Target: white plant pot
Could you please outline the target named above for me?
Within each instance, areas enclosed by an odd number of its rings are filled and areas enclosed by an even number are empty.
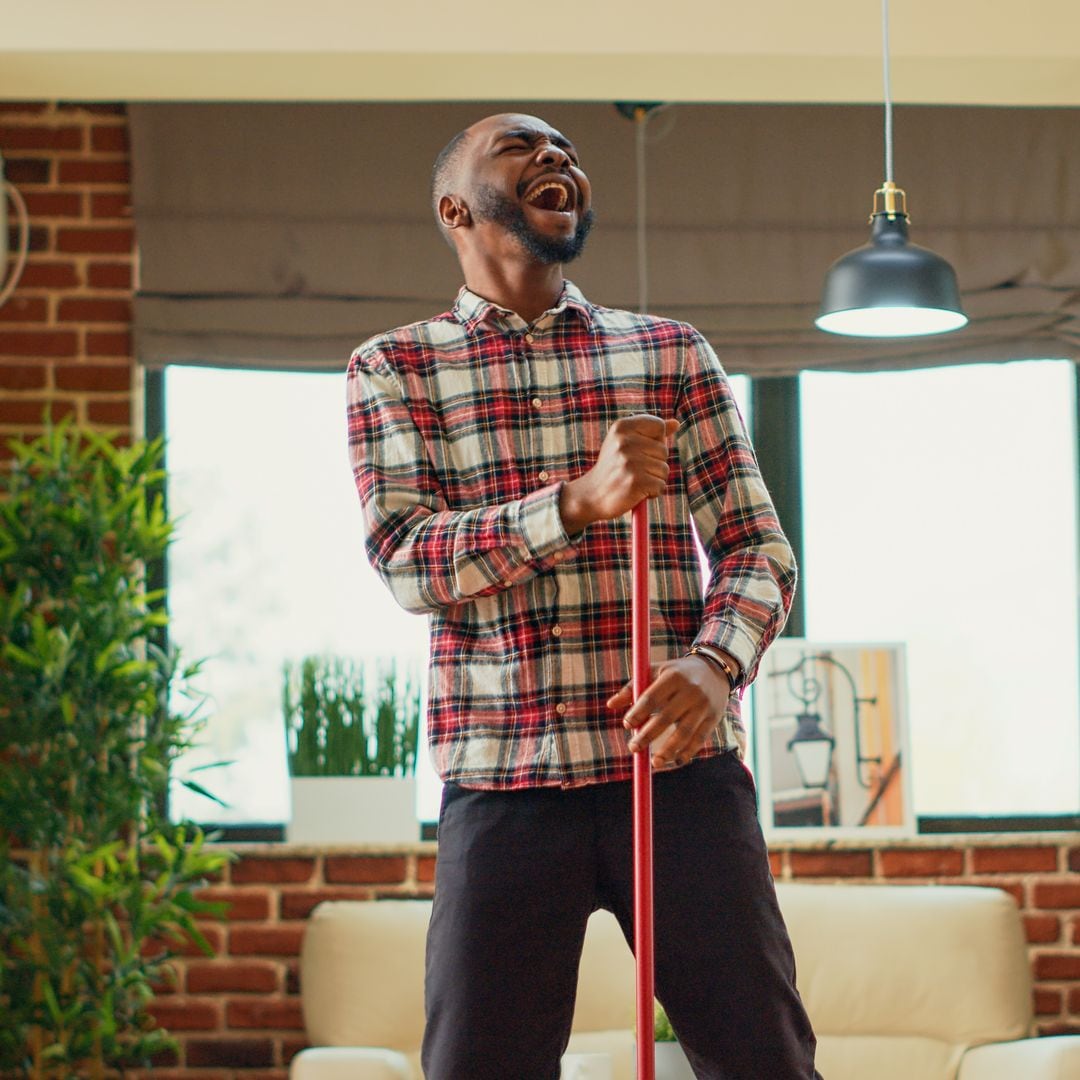
[[[695,1080],[695,1075],[685,1054],[678,1042],[663,1041],[655,1043],[655,1080]]]
[[[410,777],[295,777],[290,780],[292,814],[286,830],[287,840],[292,843],[367,844],[411,843],[419,840],[419,825],[416,813],[416,778]]]

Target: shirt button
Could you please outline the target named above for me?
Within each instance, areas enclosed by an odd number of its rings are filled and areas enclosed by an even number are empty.
[[[546,470],[541,470],[538,475],[539,481],[545,482],[549,480],[550,476],[549,472]]]
[[[514,582],[508,579],[503,581],[504,587],[509,588],[514,586]]]
[[[567,706],[563,703],[556,704],[555,710],[558,715],[565,715],[567,710]]]
[[[562,633],[561,627],[557,624],[552,627],[551,631],[552,635],[556,637],[560,637]]]
[[[533,343],[535,339],[533,333],[526,333],[524,336],[526,342]]]
[[[531,401],[532,406],[537,409],[542,408],[543,402],[540,397],[534,397]]]

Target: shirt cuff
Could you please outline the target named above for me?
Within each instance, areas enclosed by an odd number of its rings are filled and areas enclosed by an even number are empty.
[[[741,628],[733,624],[717,623],[707,623],[702,628],[692,644],[708,645],[728,653],[739,665],[738,684],[740,688],[746,687],[756,676],[759,659],[758,654],[758,642]]]
[[[564,527],[559,510],[560,497],[563,484],[561,481],[539,489],[519,501],[517,524],[533,559],[543,559],[562,549],[575,547]]]

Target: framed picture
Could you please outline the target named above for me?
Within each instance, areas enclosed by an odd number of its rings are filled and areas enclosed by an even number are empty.
[[[813,830],[828,835],[857,835],[869,830],[880,836],[914,834],[910,781],[910,758],[904,686],[904,649],[900,644],[840,643],[781,638],[767,652],[754,685],[754,758],[763,826],[767,833],[805,835]]]

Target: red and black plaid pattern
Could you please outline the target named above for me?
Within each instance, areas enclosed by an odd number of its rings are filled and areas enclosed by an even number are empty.
[[[366,523],[368,557],[399,603],[408,610],[430,615],[428,731],[435,767],[442,778],[480,789],[571,786],[631,777],[632,763],[620,719],[603,704],[630,676],[630,518],[594,524],[573,538],[565,533],[558,510],[561,485],[592,466],[608,428],[618,418],[645,412],[679,420],[666,493],[650,503],[653,662],[681,655],[696,641],[728,650],[752,681],[761,655],[782,626],[793,594],[796,570],[723,370],[708,343],[690,325],[591,305],[569,281],[555,307],[530,324],[463,288],[451,312],[373,338],[355,350],[347,374],[349,451]],[[724,723],[702,756],[744,744],[738,698],[733,694]],[[695,530],[711,568],[704,596]]]

